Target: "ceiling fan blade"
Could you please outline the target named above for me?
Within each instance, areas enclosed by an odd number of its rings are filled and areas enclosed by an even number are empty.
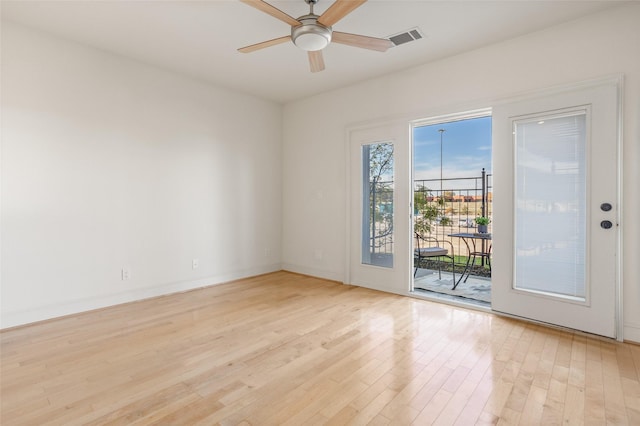
[[[291,40],[291,35],[282,37],[266,41],[248,46],[243,47],[238,49],[238,51],[244,53],[248,53],[265,48],[276,45],[284,43]]]
[[[389,48],[393,46],[393,42],[387,39],[378,38],[348,33],[332,31],[332,42],[343,44],[355,47],[384,52]]]
[[[292,26],[300,25],[300,22],[294,18],[262,0],[239,0],[242,2],[255,8],[276,18]]]
[[[324,70],[325,66],[322,51],[318,50],[319,51],[309,51],[308,54],[311,72],[315,73]]]
[[[331,26],[343,18],[348,14],[360,6],[368,0],[337,0],[319,17],[317,22],[321,23],[323,25],[327,26]]]

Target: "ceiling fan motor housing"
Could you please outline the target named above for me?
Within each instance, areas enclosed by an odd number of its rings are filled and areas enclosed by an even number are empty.
[[[291,36],[293,41],[296,46],[306,51],[316,51],[324,49],[331,41],[332,33],[332,28],[323,25],[317,22],[319,16],[312,14],[308,14],[297,19],[302,24],[291,28]]]

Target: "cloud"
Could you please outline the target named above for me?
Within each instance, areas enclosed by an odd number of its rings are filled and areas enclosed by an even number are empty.
[[[439,145],[439,141],[429,140],[420,140],[414,139],[413,143],[414,147],[414,148],[419,147],[423,147]]]
[[[460,168],[453,166],[447,166],[442,170],[444,182],[442,186],[444,190],[467,190],[481,187],[480,179],[482,166],[474,170],[470,170],[466,168]],[[426,182],[426,186],[435,189],[440,189],[440,167],[433,167],[428,169],[414,170],[414,180],[430,180],[430,182]]]

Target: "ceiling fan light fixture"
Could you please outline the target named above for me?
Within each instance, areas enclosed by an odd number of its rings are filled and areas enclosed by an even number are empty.
[[[306,33],[298,36],[294,41],[295,45],[305,51],[316,51],[324,49],[328,45],[330,41],[328,38],[321,34],[310,33]]]
[[[324,49],[331,41],[332,29],[317,23],[317,16],[312,17],[307,19],[299,18],[302,25],[293,27],[291,31],[291,36],[293,41],[296,46],[305,51],[316,51]]]

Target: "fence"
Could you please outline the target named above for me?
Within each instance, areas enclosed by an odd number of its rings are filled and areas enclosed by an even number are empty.
[[[467,246],[458,238],[447,237],[451,233],[475,232],[475,218],[479,216],[492,217],[492,176],[483,169],[479,176],[442,179],[424,179],[414,180],[414,221],[425,224],[429,234],[437,239],[451,241],[454,246],[455,254],[461,256],[467,256]],[[370,202],[372,207],[371,211],[370,232],[370,241],[371,253],[389,254],[393,252],[393,232],[392,216],[393,204],[392,200],[393,182],[379,182],[371,187]],[[487,231],[491,233],[491,223]]]

